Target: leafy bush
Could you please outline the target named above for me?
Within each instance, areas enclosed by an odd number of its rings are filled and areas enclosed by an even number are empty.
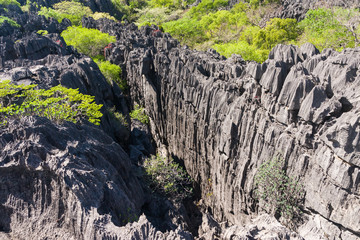
[[[94,29],[89,29],[85,28],[78,26],[80,27],[70,27],[61,33],[61,35],[64,39],[68,45],[72,45],[76,48],[82,53],[87,55],[91,57],[95,57],[102,52],[105,46],[112,42],[116,41],[115,37],[105,33],[103,33],[98,30]]]
[[[266,49],[271,50],[275,46],[280,43],[285,43],[289,41],[294,40],[300,35],[300,31],[297,25],[297,21],[294,19],[288,19],[272,18],[267,24],[265,28],[260,30],[257,34],[254,40],[255,46],[261,49]]]
[[[102,114],[100,110],[102,106],[95,103],[94,102],[95,97],[82,94],[76,89],[69,89],[59,85],[46,90],[42,89],[34,89],[37,85],[27,85],[29,86],[11,84],[10,81],[0,81],[0,124],[6,124],[9,119],[32,115],[42,116],[58,123],[64,121],[79,122],[86,120],[94,124],[99,125]]]
[[[121,69],[118,65],[112,64],[108,61],[101,61],[94,59],[94,60],[98,65],[100,70],[110,84],[113,81],[118,84],[120,88],[123,92],[126,91],[127,87],[127,83],[126,80],[121,79],[120,74],[121,76]]]
[[[20,3],[18,1],[14,0],[0,0],[0,5],[7,6],[11,5],[15,5],[20,7]]]
[[[118,112],[117,112],[115,107],[108,109],[108,111],[112,117],[116,119],[120,124],[126,127],[130,126],[129,125],[126,118],[122,113]]]
[[[241,55],[244,60],[253,60],[258,62],[262,62],[266,60],[268,57],[270,51],[269,50],[265,50],[259,49],[253,45],[249,45],[246,41],[237,41],[237,42],[221,44],[216,44],[212,47],[222,55],[229,57],[233,54],[237,54]]]
[[[81,25],[81,20],[83,16],[91,16],[93,13],[90,8],[85,6],[82,4],[78,2],[72,1],[63,1],[65,2],[60,2],[53,5],[53,8],[51,8],[41,7],[41,9],[38,13],[39,15],[43,15],[47,17],[52,17],[56,19],[60,22],[65,18],[67,18],[71,21],[73,25],[77,26]]]
[[[111,16],[109,13],[101,12],[96,12],[92,15],[90,16],[96,20],[103,18],[105,18],[116,21],[115,17]]]
[[[192,183],[191,179],[183,169],[176,163],[171,159],[167,159],[158,155],[157,156],[153,156],[144,162],[144,168],[146,175],[149,180],[151,188],[155,191],[165,194],[169,197],[175,200],[182,200],[191,195],[192,193],[191,183]]]
[[[280,214],[284,218],[291,221],[300,214],[300,207],[303,201],[304,195],[303,185],[294,179],[287,176],[285,171],[282,169],[284,162],[284,160],[277,158],[272,159],[262,164],[258,170],[254,180],[256,186],[255,195],[261,201],[263,201],[266,207],[266,211],[275,215]]]
[[[20,26],[17,22],[9,18],[4,16],[0,16],[0,25],[1,27],[6,20],[11,26],[19,28]]]
[[[38,30],[37,33],[41,35],[47,35],[48,33],[48,31],[46,30]]]
[[[359,24],[360,15],[359,10],[338,8],[330,9],[319,8],[314,10],[309,10],[306,15],[306,18],[298,24],[304,29],[304,33],[300,39],[300,43],[311,42],[322,51],[325,48],[333,48],[337,50],[342,50],[343,48],[355,46],[355,36],[360,33],[357,29]],[[355,23],[353,27],[351,23]]]
[[[144,124],[149,124],[149,117],[146,115],[145,110],[145,109],[140,107],[139,105],[135,105],[135,106],[134,110],[130,112],[130,116],[132,119],[136,119],[143,123]]]

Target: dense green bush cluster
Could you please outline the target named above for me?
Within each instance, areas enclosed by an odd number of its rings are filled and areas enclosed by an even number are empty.
[[[100,70],[110,84],[113,81],[117,84],[123,92],[126,91],[127,87],[127,82],[121,78],[121,69],[118,65],[112,64],[108,61],[103,61],[96,58],[94,58],[94,60],[97,64],[98,65]]]
[[[100,32],[99,30],[93,29],[89,29],[78,26],[79,27],[70,27],[61,33],[61,35],[64,39],[68,45],[72,45],[82,53],[91,57],[94,57],[98,55],[103,53],[104,46],[105,48],[109,43],[117,41],[115,37],[105,33]]]
[[[132,119],[136,119],[145,124],[149,124],[149,118],[146,114],[145,111],[146,110],[138,105],[135,105],[134,110],[130,112],[130,116]]]
[[[299,215],[301,206],[304,198],[304,186],[293,178],[287,176],[285,171],[283,170],[284,160],[277,157],[262,164],[258,170],[254,180],[256,186],[255,195],[260,201],[263,201],[263,206],[267,212],[276,215],[281,214],[279,215],[290,222]]]
[[[6,124],[9,119],[32,115],[42,116],[58,123],[64,121],[79,122],[86,120],[99,126],[102,114],[100,111],[102,105],[95,104],[93,96],[81,94],[77,89],[69,89],[59,85],[46,90],[42,89],[34,89],[37,85],[27,85],[29,86],[11,84],[10,81],[0,81],[0,122],[2,125]]]
[[[20,27],[20,25],[15,21],[9,18],[4,16],[0,16],[0,26],[2,26],[6,20],[11,26],[16,27]]]
[[[192,183],[191,179],[185,171],[176,163],[171,159],[167,159],[158,155],[157,156],[153,156],[144,162],[144,169],[149,182],[150,187],[155,191],[165,194],[172,199],[177,201],[182,200],[191,195],[192,193],[191,183]]]
[[[77,26],[81,24],[81,20],[83,16],[91,16],[93,13],[89,7],[83,6],[84,5],[78,2],[63,1],[65,2],[60,2],[53,5],[53,8],[41,7],[41,9],[38,13],[39,15],[43,15],[47,17],[51,17],[54,18],[60,22],[65,18],[67,18],[71,21],[73,25]]]
[[[89,7],[85,6],[81,3],[76,1],[64,1],[54,4],[52,8],[42,7],[38,14],[41,15],[54,18],[60,22],[65,18],[69,19],[72,23],[72,25],[76,26],[80,26],[81,24],[81,20],[83,16],[89,17],[93,17],[94,19],[107,18],[114,20],[116,19],[109,14],[107,13],[98,13],[100,12],[93,13],[91,9]]]
[[[18,1],[14,0],[0,0],[0,5],[7,6],[11,5],[15,5],[20,7],[20,3]]]
[[[298,22],[294,19],[283,19],[275,18],[268,21],[262,28],[259,24],[269,8],[275,8],[279,1],[277,0],[249,0],[241,1],[229,10],[224,10],[228,4],[228,0],[204,0],[199,4],[182,13],[173,11],[164,4],[160,9],[158,4],[156,8],[142,10],[144,14],[139,18],[137,22],[139,26],[146,24],[154,24],[161,25],[165,31],[170,33],[174,37],[180,40],[180,42],[194,48],[201,50],[205,50],[211,47],[217,50],[219,53],[228,57],[233,53],[240,54],[246,60],[255,60],[259,62],[266,60],[271,49],[279,43],[301,45],[306,42],[311,42],[321,50],[329,47],[339,50],[348,47],[353,47],[358,45],[360,32],[358,28],[360,20],[359,9],[347,9],[339,8],[310,10],[303,21]]]

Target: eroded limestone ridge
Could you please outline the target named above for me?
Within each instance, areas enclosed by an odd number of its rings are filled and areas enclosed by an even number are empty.
[[[200,186],[202,199],[208,210],[218,222],[228,221],[232,224],[241,224],[243,215],[256,213],[256,205],[253,198],[254,176],[260,164],[277,156],[285,158],[286,173],[304,184],[305,193],[303,224],[298,228],[298,232],[307,239],[320,239],[331,235],[336,239],[358,239],[360,235],[360,185],[360,79],[359,75],[360,61],[360,49],[346,49],[341,53],[328,49],[321,53],[310,43],[299,48],[295,46],[278,45],[271,52],[268,60],[261,64],[243,61],[239,55],[226,59],[218,55],[215,51],[199,52],[180,46],[176,40],[154,28],[145,27],[138,31],[134,25],[127,26],[102,20],[96,22],[90,19],[84,19],[83,26],[91,26],[116,35],[118,40],[112,49],[107,49],[107,58],[125,69],[132,99],[145,107],[151,119],[151,128],[158,146],[167,150],[169,154],[183,160],[187,170]]]

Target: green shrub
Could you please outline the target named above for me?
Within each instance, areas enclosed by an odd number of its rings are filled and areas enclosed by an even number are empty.
[[[144,124],[149,124],[149,117],[146,115],[145,110],[145,109],[140,107],[139,105],[135,105],[134,110],[130,112],[130,116],[132,119],[136,119],[143,123]]]
[[[103,18],[106,18],[111,20],[116,21],[116,18],[112,16],[108,13],[102,12],[96,12],[90,16],[96,20]]]
[[[285,171],[283,170],[284,160],[279,158],[275,158],[266,162],[261,165],[256,174],[254,181],[256,186],[255,195],[258,199],[264,203],[265,209],[268,213],[274,214],[275,216],[279,214],[285,219],[291,222],[293,220],[300,214],[300,207],[304,198],[304,194],[303,185],[301,184],[293,178],[287,176]]]
[[[121,70],[120,66],[113,64],[112,64],[108,61],[100,61],[96,59],[93,60],[98,64],[100,70],[110,84],[113,81],[117,84],[124,93],[127,89],[127,82],[120,77],[122,71]]]
[[[73,2],[67,1],[63,1],[65,2],[60,2],[53,5],[53,8],[51,8],[41,7],[41,9],[38,13],[39,15],[43,15],[47,17],[52,17],[56,19],[60,22],[65,18],[67,18],[71,21],[73,25],[77,26],[81,25],[81,20],[83,16],[92,16],[93,13],[90,8],[85,6],[81,3],[72,1]]]
[[[304,29],[304,33],[299,40],[300,44],[307,42],[313,43],[319,50],[323,50],[325,48],[333,48],[337,50],[342,50],[343,48],[355,46],[355,38],[359,33],[358,28],[360,15],[359,10],[338,8],[330,9],[319,8],[314,10],[309,10],[306,15],[305,19],[298,24]],[[356,23],[353,26],[352,23]]]
[[[7,6],[11,5],[15,5],[20,7],[20,3],[18,1],[14,0],[0,0],[0,5]]]
[[[254,40],[255,46],[260,49],[266,49],[270,50],[276,45],[281,43],[285,43],[296,39],[300,34],[300,30],[297,25],[297,21],[294,19],[288,19],[272,18],[267,24],[265,28],[260,30],[257,34]]]
[[[37,85],[27,85],[29,86],[11,84],[10,81],[0,81],[0,123],[5,125],[10,118],[20,118],[24,116],[35,115],[45,117],[53,121],[60,123],[63,121],[79,122],[86,120],[94,124],[99,125],[102,114],[100,110],[102,106],[95,103],[94,102],[95,97],[82,94],[76,89],[69,89],[59,85],[46,90],[42,89],[34,89]]]
[[[46,30],[38,30],[37,33],[41,35],[47,35],[48,33],[48,31]]]
[[[11,26],[19,28],[20,26],[17,22],[9,18],[4,16],[0,16],[0,25],[1,27],[6,20]]]
[[[89,29],[85,28],[78,26],[80,27],[70,27],[61,33],[61,35],[64,39],[68,45],[72,45],[76,48],[82,53],[91,57],[94,57],[102,53],[105,46],[112,42],[116,41],[115,37],[105,33],[103,33],[98,30],[94,29]]]
[[[150,187],[154,190],[166,195],[176,201],[181,201],[192,194],[191,182],[192,183],[191,179],[185,171],[176,163],[171,159],[167,159],[158,155],[152,156],[144,162],[144,169],[149,182]]]
[[[112,116],[114,118],[122,125],[126,127],[130,126],[129,125],[126,118],[122,113],[118,112],[117,112],[115,107],[114,107],[110,109],[108,109],[108,111]]]
[[[270,51],[268,50],[259,49],[252,45],[250,45],[245,41],[239,41],[235,42],[222,44],[216,44],[212,47],[222,55],[229,57],[233,54],[237,54],[241,55],[244,60],[253,60],[259,62],[264,62],[268,57]]]

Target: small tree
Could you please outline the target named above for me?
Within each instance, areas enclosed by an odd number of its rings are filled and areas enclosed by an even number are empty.
[[[183,168],[181,167],[171,159],[167,159],[158,155],[148,158],[144,163],[144,169],[149,182],[150,187],[155,191],[166,194],[167,196],[176,201],[181,201],[192,194],[191,182],[192,183],[191,179]]]
[[[290,221],[290,222],[300,214],[300,207],[304,198],[304,194],[303,185],[298,182],[294,178],[288,177],[283,169],[284,160],[279,158],[275,158],[262,164],[258,170],[254,180],[256,186],[255,193],[255,197],[259,199],[263,206],[265,211],[276,216],[282,216],[286,220]]]
[[[78,26],[80,27],[70,27],[61,33],[61,35],[64,39],[68,45],[72,45],[76,48],[82,53],[87,55],[91,57],[94,57],[102,53],[105,46],[112,42],[116,42],[116,37],[110,35],[105,33],[103,33],[96,29],[89,29],[85,28]]]

